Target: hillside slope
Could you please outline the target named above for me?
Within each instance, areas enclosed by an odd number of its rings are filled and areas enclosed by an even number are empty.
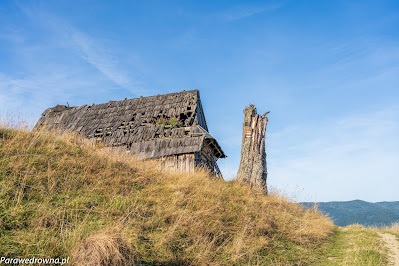
[[[380,205],[378,206],[384,207],[389,209],[394,210],[399,212],[399,201],[385,201],[381,202],[377,202],[374,204]]]
[[[360,224],[366,226],[388,226],[396,222],[399,222],[399,202],[380,202],[374,203],[358,200],[352,200],[354,201],[332,202],[321,202],[317,203],[317,208],[321,211],[329,216],[337,226],[346,226],[352,224]],[[308,207],[312,207],[315,203],[305,202],[301,205]]]
[[[124,264],[134,262],[142,264],[216,264],[234,265],[245,264],[308,264],[320,260],[320,248],[331,239],[334,229],[332,222],[317,211],[304,208],[275,195],[265,196],[257,191],[235,182],[226,182],[209,177],[205,171],[188,174],[167,173],[158,169],[155,161],[139,161],[121,154],[113,154],[100,147],[91,147],[77,137],[66,135],[56,136],[10,129],[0,128],[0,255],[7,257],[70,257],[75,264]]]

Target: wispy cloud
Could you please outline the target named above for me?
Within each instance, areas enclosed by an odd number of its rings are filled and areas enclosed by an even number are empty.
[[[122,87],[130,90],[136,88],[134,83],[125,71],[121,68],[117,58],[111,54],[109,50],[99,46],[94,39],[83,33],[71,27],[70,26],[68,31],[72,41],[74,45],[82,59],[83,59],[94,67],[102,73],[103,75],[116,84]]]
[[[281,3],[267,4],[256,5],[252,4],[252,5],[248,4],[244,5],[238,5],[226,10],[220,14],[221,18],[226,21],[234,21],[250,17],[257,14],[263,13],[263,12],[276,10],[282,7],[284,5],[281,1]]]
[[[0,28],[0,39],[2,39],[8,42],[18,43],[22,43],[25,39],[23,35],[15,29],[7,27],[4,27],[4,24],[3,27]]]
[[[81,88],[86,88],[89,92],[95,89],[93,85],[83,79],[74,79],[75,72],[69,68],[51,65],[51,68],[42,69],[42,71],[34,74],[18,78],[10,76],[0,73],[0,113],[4,114],[9,113],[18,114],[27,119],[38,119],[38,117],[44,109],[57,104],[66,104],[68,100],[71,101],[75,97],[85,95]]]
[[[399,107],[393,107],[362,114],[354,115],[330,120],[318,125],[310,124],[299,125],[282,133],[270,134],[268,140],[270,144],[268,148],[269,162],[269,182],[275,187],[284,187],[288,189],[290,194],[298,196],[298,200],[315,200],[320,201],[361,199],[376,201],[381,199],[392,200],[397,200],[397,193],[396,189],[399,185],[397,174],[399,170],[399,138]]]
[[[116,53],[122,53],[113,44],[112,40],[96,38],[80,30],[61,18],[47,12],[40,6],[18,4],[23,16],[30,22],[29,30],[25,28],[25,23],[12,25],[5,24],[1,25],[0,39],[4,40],[5,47],[11,52],[8,56],[12,56],[11,65],[7,68],[0,71],[0,113],[19,113],[24,117],[37,119],[45,108],[59,104],[66,104],[67,100],[71,105],[78,105],[87,103],[107,101],[116,97],[132,97],[145,94],[132,71],[136,70],[133,63],[120,62],[122,58]]]
[[[20,9],[34,22],[39,24],[51,32],[53,38],[62,46],[71,48],[82,59],[100,72],[105,77],[111,81],[116,85],[133,93],[138,94],[144,91],[138,86],[139,82],[134,79],[135,74],[127,71],[125,66],[120,61],[118,56],[114,55],[115,47],[108,45],[113,42],[108,39],[106,40],[93,37],[72,25],[65,20],[36,7],[19,5]]]

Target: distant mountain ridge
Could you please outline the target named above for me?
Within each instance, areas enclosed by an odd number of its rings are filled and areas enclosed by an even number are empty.
[[[386,201],[373,203],[360,200],[355,200],[351,201],[317,202],[318,209],[330,217],[337,226],[344,226],[352,224],[360,224],[366,226],[388,226],[395,222],[399,222],[399,201],[387,202]],[[313,207],[315,203],[309,202],[302,202],[300,204],[306,207]]]

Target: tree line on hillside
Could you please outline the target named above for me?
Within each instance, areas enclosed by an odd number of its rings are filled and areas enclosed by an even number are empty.
[[[344,226],[352,224],[360,224],[366,226],[389,226],[394,223],[399,221],[399,201],[389,202],[379,202],[373,203],[360,200],[352,200],[354,201],[331,202],[322,202],[316,203],[319,210],[329,216],[337,226]],[[306,207],[313,207],[315,203],[309,202],[302,202],[301,204]]]

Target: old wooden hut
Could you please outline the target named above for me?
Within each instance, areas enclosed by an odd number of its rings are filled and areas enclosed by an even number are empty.
[[[159,159],[165,168],[191,172],[196,167],[200,166],[208,168],[221,178],[221,174],[217,164],[217,159],[226,157],[218,142],[209,134],[198,90],[193,90],[176,93],[116,101],[95,105],[86,105],[74,107],[70,107],[59,105],[55,107],[46,109],[37,123],[36,128],[44,126],[48,129],[58,129],[76,132],[87,138],[102,141],[108,146],[131,153],[143,158]]]

